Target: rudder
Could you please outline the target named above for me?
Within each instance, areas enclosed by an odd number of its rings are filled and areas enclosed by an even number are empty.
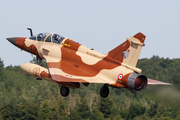
[[[131,38],[127,38],[125,42],[115,48],[107,53],[107,56],[112,58],[129,65],[135,67],[137,63],[142,47],[144,44],[144,43],[146,36],[139,32],[140,33],[138,33],[132,37]]]

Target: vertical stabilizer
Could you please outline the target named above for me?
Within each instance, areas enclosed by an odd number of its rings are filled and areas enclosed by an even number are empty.
[[[129,65],[135,67],[137,63],[142,47],[144,44],[144,43],[146,36],[141,33],[137,33],[137,34],[130,38],[127,38],[125,42],[115,48],[107,53],[107,56],[117,60],[121,62]]]

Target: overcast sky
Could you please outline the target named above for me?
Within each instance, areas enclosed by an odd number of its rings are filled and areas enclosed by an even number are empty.
[[[34,35],[42,32],[51,32],[59,34],[78,42],[86,46],[102,53],[106,53],[126,40],[126,38],[134,35],[139,32],[141,32],[146,35],[145,46],[141,51],[140,58],[150,58],[154,55],[161,57],[173,59],[174,58],[180,58],[180,19],[180,0],[151,0],[147,1],[143,0],[2,0],[0,6],[0,34],[1,32],[0,38],[1,42],[0,47],[0,57],[4,62],[5,66],[13,65],[19,65],[26,62],[29,62],[32,58],[31,54],[20,50],[7,41],[6,38],[11,37],[30,37],[29,31],[25,28],[32,27]]]

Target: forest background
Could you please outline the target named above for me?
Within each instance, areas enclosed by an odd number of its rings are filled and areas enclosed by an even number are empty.
[[[88,120],[132,120],[130,119],[139,120],[180,120],[180,63],[180,59],[167,59],[161,58],[157,56],[153,56],[152,58],[148,59],[140,59],[138,62],[137,67],[141,69],[143,74],[150,78],[166,82],[172,83],[172,86],[148,86],[144,91],[140,92],[130,91],[123,89],[110,88],[110,95],[106,98],[101,98],[99,94],[100,89],[103,84],[91,84],[87,87],[82,86],[83,89],[70,90],[70,95],[67,97],[62,97],[59,92],[59,86],[50,82],[43,80],[35,80],[35,78],[23,73],[19,66],[12,66],[12,65],[5,67],[2,59],[0,59],[0,120],[9,120],[14,119],[22,120],[26,119],[35,120],[48,120],[52,119],[63,120],[77,120],[81,119]],[[36,63],[35,58],[29,62]],[[44,60],[43,62],[43,66],[47,66]]]

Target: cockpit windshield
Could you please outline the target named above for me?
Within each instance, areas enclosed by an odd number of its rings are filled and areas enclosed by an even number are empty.
[[[60,44],[65,38],[57,34],[51,33],[52,34],[48,33],[38,33],[40,34],[29,37],[29,39],[37,41],[51,42],[58,44]]]
[[[44,39],[51,33],[39,33],[37,36],[37,40],[40,41],[44,41]]]
[[[60,44],[65,38],[60,36],[57,34],[53,34],[52,38],[52,42],[55,43]]]

